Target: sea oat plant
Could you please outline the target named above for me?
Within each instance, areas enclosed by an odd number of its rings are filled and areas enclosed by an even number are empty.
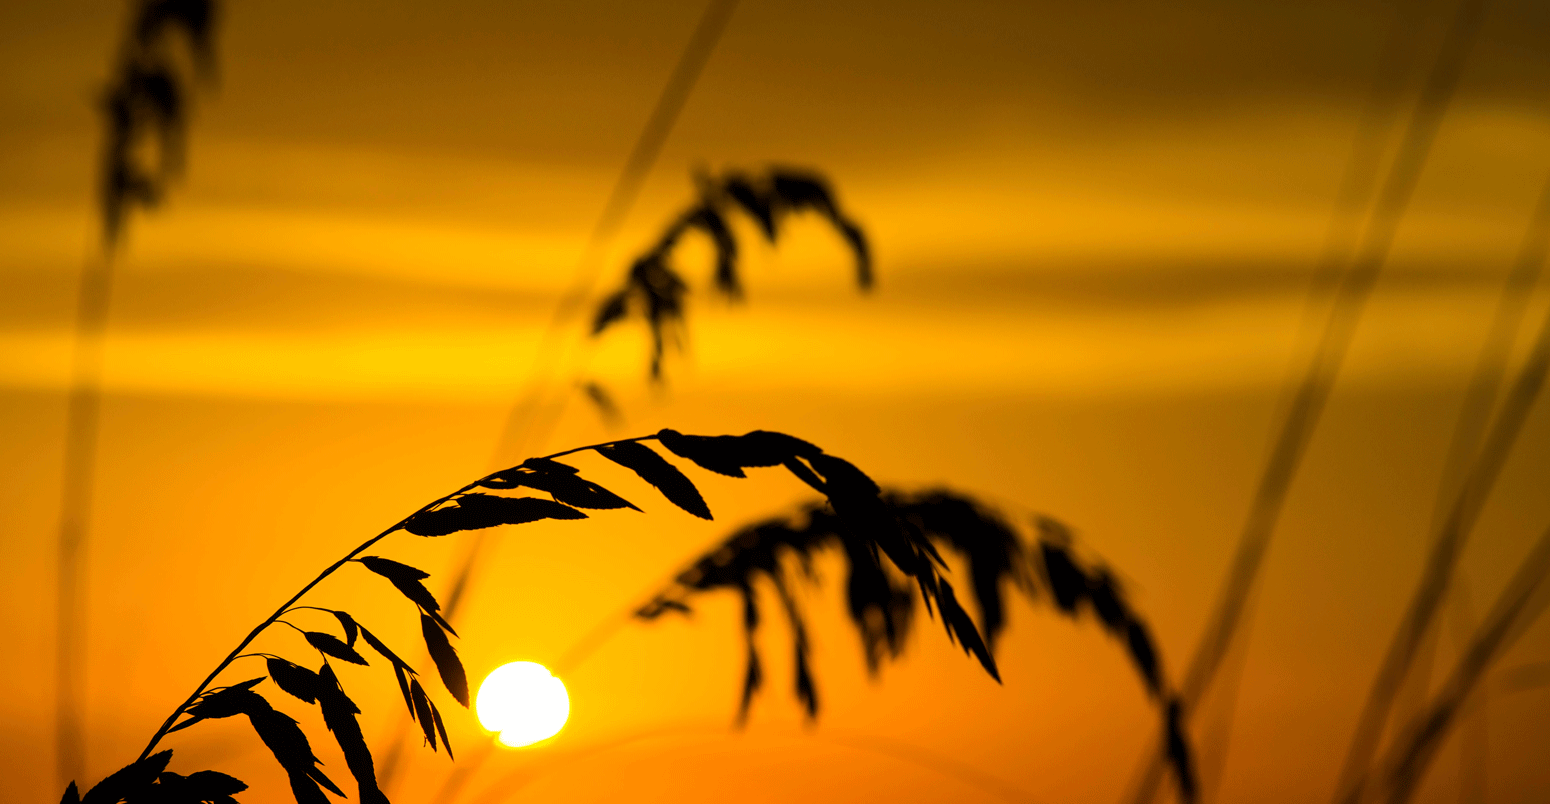
[[[986,650],[977,654],[988,673],[996,675],[993,655],[1006,621],[1006,592],[1013,589],[1034,601],[1046,595],[1056,611],[1075,620],[1089,610],[1108,634],[1121,642],[1149,695],[1161,711],[1169,764],[1183,800],[1194,800],[1195,777],[1189,744],[1181,726],[1178,692],[1170,686],[1148,625],[1135,610],[1113,572],[1101,562],[1086,562],[1077,555],[1071,530],[1047,515],[1035,518],[1036,538],[1027,538],[997,510],[967,494],[943,488],[913,492],[887,488],[878,497],[891,516],[919,534],[941,554],[955,555],[965,564]],[[792,635],[794,693],[812,719],[819,713],[819,694],[809,663],[808,626],[792,589],[797,581],[814,582],[813,562],[818,553],[837,552],[845,559],[847,614],[859,634],[867,668],[875,677],[883,658],[899,658],[909,636],[918,601],[931,613],[931,597],[916,594],[916,587],[870,559],[867,544],[850,537],[842,517],[823,501],[800,505],[795,511],[738,529],[690,565],[634,613],[639,619],[654,620],[669,612],[690,613],[690,598],[716,590],[735,591],[741,596],[746,660],[737,720],[746,720],[753,697],[763,684],[762,662],[754,638],[762,617],[755,583],[762,575],[774,587]]]
[[[588,451],[631,470],[676,505],[694,515],[709,519],[710,509],[689,477],[645,442],[656,442],[672,454],[718,474],[744,478],[749,467],[783,467],[823,495],[834,517],[835,533],[855,561],[874,577],[893,571],[908,581],[941,620],[949,638],[961,644],[995,678],[995,662],[976,624],[958,601],[939,550],[922,530],[885,501],[880,488],[856,466],[794,436],[760,430],[740,436],[693,436],[668,429],[652,435],[570,449],[492,473],[430,503],[360,545],[329,566],[248,633],[155,731],[139,758],[82,793],[73,780],[65,791],[63,804],[111,804],[145,802],[225,802],[247,787],[241,780],[211,769],[185,774],[169,770],[172,750],[155,751],[165,736],[209,720],[244,715],[287,774],[297,804],[321,804],[324,790],[343,796],[343,791],[322,770],[299,723],[273,708],[260,685],[268,679],[281,691],[318,708],[325,724],[340,746],[362,802],[386,802],[377,782],[372,755],[355,717],[361,711],[341,687],[330,661],[369,664],[356,646],[363,641],[392,668],[411,717],[420,725],[427,746],[451,749],[440,711],[419,681],[418,673],[347,611],[304,606],[302,598],[340,569],[356,564],[388,581],[416,605],[426,647],[449,694],[462,706],[468,706],[468,680],[449,638],[457,636],[440,612],[439,603],[423,584],[426,572],[367,551],[399,531],[427,538],[546,519],[583,520],[587,510],[640,509],[621,496],[583,477],[579,469],[558,459]],[[246,652],[253,642],[278,624],[297,631],[322,663],[317,669],[272,653]],[[284,619],[308,609],[332,615],[339,634],[305,629]],[[216,682],[243,660],[263,660],[266,673],[223,685]]]

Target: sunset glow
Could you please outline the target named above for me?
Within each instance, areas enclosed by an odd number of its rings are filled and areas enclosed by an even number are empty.
[[[0,646],[2,803],[63,801],[416,802],[1088,802],[1329,803],[1550,802],[1550,237],[1550,4],[1526,2],[803,2],[110,0],[0,4]],[[145,789],[90,792],[133,762]]]

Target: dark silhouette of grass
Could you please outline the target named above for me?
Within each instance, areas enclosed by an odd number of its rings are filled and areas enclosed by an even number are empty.
[[[626,315],[633,300],[640,307],[654,337],[649,373],[660,380],[665,339],[684,322],[683,298],[689,287],[667,261],[674,246],[689,229],[701,229],[710,233],[718,248],[717,287],[730,295],[740,294],[741,283],[737,275],[737,244],[725,222],[724,207],[732,204],[749,211],[772,243],[778,236],[786,217],[793,213],[812,209],[831,222],[850,245],[856,258],[858,284],[865,291],[874,283],[869,246],[860,227],[840,211],[827,180],[813,171],[776,168],[757,180],[733,171],[718,183],[702,180],[702,198],[672,222],[647,254],[636,261],[622,288],[603,300],[592,325],[594,337]],[[536,390],[513,408],[494,452],[498,463],[513,446],[542,438],[553,428],[571,395],[565,392],[546,406],[541,401],[544,374],[534,380]],[[621,415],[606,388],[596,381],[577,381],[575,385],[596,407],[607,425],[620,421]],[[470,548],[456,576],[449,606],[455,611],[468,584],[471,570],[484,545],[481,538]],[[590,272],[584,270],[581,284],[590,287]],[[714,5],[707,13],[707,19],[718,12]]]
[[[665,142],[736,9],[737,0],[710,0],[692,33],[616,179],[577,265],[575,278],[557,304],[544,331],[534,368],[527,378],[527,388],[509,412],[494,449],[491,466],[501,466],[508,456],[524,454],[529,444],[539,441],[558,416],[550,408],[562,409],[573,389],[565,388],[556,401],[550,401],[550,383],[566,351],[561,342],[575,316],[590,295],[601,271],[603,248],[613,238],[638,197],[644,181],[660,155]],[[474,539],[461,561],[448,594],[447,618],[454,618],[469,587],[474,569],[486,543],[483,533]],[[408,723],[397,727],[384,763],[383,782],[389,785],[396,774]],[[585,383],[580,385],[608,422],[616,418],[610,394],[598,383]]]
[[[1488,670],[1550,602],[1550,590],[1545,582],[1550,576],[1550,531],[1546,531],[1516,571],[1467,646],[1455,669],[1425,711],[1401,733],[1385,757],[1376,764],[1375,777],[1358,785],[1358,800],[1401,804],[1411,799],[1431,761]]]
[[[1462,547],[1478,519],[1550,371],[1550,316],[1547,317],[1462,482],[1428,556],[1423,575],[1382,664],[1358,726],[1357,739],[1353,741],[1353,761],[1359,747],[1371,755],[1387,719],[1387,710],[1441,605]],[[1550,235],[1550,204],[1540,205],[1513,276],[1533,275],[1538,269],[1529,267],[1542,262]],[[1506,343],[1487,342],[1485,357],[1502,358],[1510,344],[1510,329],[1492,333]],[[1353,803],[1364,800],[1360,775],[1342,788],[1340,801]],[[1517,301],[1505,295],[1497,319],[1514,318]],[[1489,381],[1490,365],[1482,366],[1482,382]],[[1525,288],[1509,285],[1507,292],[1522,292]]]
[[[628,468],[689,514],[710,518],[703,498],[684,472],[643,442],[656,441],[671,454],[719,474],[744,478],[748,468],[781,466],[826,497],[838,537],[880,574],[895,572],[915,586],[928,610],[939,611],[949,636],[975,655],[993,677],[997,673],[983,636],[957,600],[936,547],[919,528],[892,511],[875,483],[855,466],[795,437],[759,430],[740,436],[695,436],[664,429],[653,435],[570,449],[485,476],[426,505],[336,560],[256,627],[217,666],[157,730],[137,760],[82,794],[72,779],[62,804],[101,804],[170,798],[173,787],[199,784],[200,801],[245,789],[245,783],[223,774],[182,776],[166,771],[172,751],[153,753],[164,736],[208,720],[244,715],[284,769],[298,804],[325,802],[322,790],[344,795],[320,768],[304,732],[293,719],[276,711],[255,687],[267,679],[295,698],[319,706],[325,725],[338,741],[363,802],[386,802],[355,716],[361,712],[339,684],[329,660],[365,665],[370,662],[355,647],[361,639],[391,665],[412,718],[420,724],[429,747],[451,749],[439,710],[421,685],[416,672],[348,612],[298,605],[306,594],[347,564],[358,564],[389,582],[417,607],[428,651],[448,692],[463,706],[468,706],[468,680],[447,635],[456,636],[424,583],[426,572],[365,552],[397,531],[429,537],[546,519],[585,520],[587,510],[638,509],[622,497],[581,476],[579,470],[557,459],[586,450]],[[298,631],[323,662],[317,672],[275,654],[243,652],[256,638],[278,623]],[[246,658],[264,659],[268,673],[227,686],[211,686],[234,662]],[[306,609],[331,614],[343,638],[326,631],[309,631],[283,618]],[[548,498],[497,492],[542,491]]]
[[[1391,705],[1408,667],[1422,633],[1416,633],[1414,637],[1400,636],[1386,658],[1362,714],[1337,783],[1336,801],[1350,801],[1360,795],[1359,784],[1379,740]],[[1486,0],[1462,0],[1442,50],[1417,106],[1416,120],[1429,113],[1431,129],[1434,133],[1458,80],[1463,64],[1488,7]],[[1465,429],[1455,431],[1455,446],[1470,436]],[[1405,155],[1404,150],[1396,160],[1396,168]],[[1439,538],[1439,545],[1446,540],[1445,536]],[[1429,611],[1422,619],[1430,620]]]
[[[56,759],[62,779],[75,778],[84,768],[85,607],[84,600],[89,508],[93,497],[101,393],[102,343],[108,320],[115,263],[131,211],[158,206],[183,167],[187,124],[194,83],[214,74],[214,26],[218,8],[213,0],[139,0],[132,8],[111,78],[99,100],[103,123],[103,147],[98,176],[98,199],[101,211],[102,251],[86,260],[79,284],[66,429],[58,549],[56,677]],[[188,52],[192,75],[175,58],[180,39]]]
[[[1479,683],[1460,713],[1460,804],[1484,804],[1488,801],[1490,748],[1489,687]],[[1455,578],[1448,595],[1452,599],[1451,634],[1455,645],[1462,652],[1478,626],[1469,586],[1463,576]],[[1405,723],[1416,722],[1422,717],[1422,707],[1418,705],[1407,711],[1396,713],[1396,722]]]
[[[1113,573],[1103,565],[1088,565],[1075,555],[1069,530],[1054,519],[1039,517],[1037,540],[1023,540],[1013,526],[991,507],[960,493],[939,489],[916,493],[888,490],[877,498],[891,517],[916,533],[939,554],[956,554],[966,563],[979,618],[977,632],[985,637],[983,645],[964,640],[962,645],[999,681],[992,652],[1005,623],[1006,590],[1018,590],[1031,599],[1046,597],[1058,612],[1074,619],[1089,611],[1110,635],[1120,641],[1152,699],[1158,704],[1168,742],[1167,758],[1183,800],[1194,801],[1196,786],[1190,744],[1182,729],[1178,696],[1168,686],[1149,627],[1131,606]],[[734,591],[741,597],[747,655],[737,720],[745,723],[752,699],[763,684],[763,669],[753,636],[763,617],[755,587],[760,576],[772,584],[793,637],[794,693],[812,718],[820,708],[817,685],[810,669],[806,620],[791,591],[798,580],[813,581],[812,561],[819,552],[837,552],[845,558],[847,613],[858,634],[869,671],[876,675],[884,658],[898,658],[910,634],[917,601],[930,613],[932,599],[902,578],[892,577],[867,544],[848,531],[840,512],[813,502],[784,517],[777,517],[742,528],[711,548],[635,612],[640,619],[655,619],[669,612],[689,613],[692,597],[716,590]],[[949,638],[974,631],[951,596],[937,600]]]
[[[849,246],[855,257],[857,285],[867,291],[874,283],[869,245],[860,227],[840,209],[829,182],[817,172],[804,169],[772,167],[762,176],[754,177],[735,171],[716,179],[701,177],[700,198],[668,226],[656,243],[634,262],[622,287],[602,300],[591,323],[594,337],[628,316],[633,307],[647,323],[652,337],[650,368],[652,378],[660,380],[666,342],[684,322],[684,299],[689,286],[671,264],[671,254],[685,234],[697,230],[710,238],[717,252],[714,287],[730,299],[742,299],[743,290],[738,270],[739,247],[726,216],[735,208],[753,219],[768,241],[775,244],[789,215],[811,210],[829,222]]]
[[[1436,650],[1440,599],[1456,586],[1457,561],[1468,532],[1453,533],[1450,518],[1467,483],[1507,371],[1509,354],[1526,311],[1528,299],[1539,279],[1550,244],[1550,182],[1546,182],[1497,303],[1488,332],[1465,393],[1445,459],[1431,529],[1433,536],[1432,555],[1417,593],[1418,601],[1426,589],[1436,589],[1439,598],[1426,615],[1404,620],[1395,635],[1379,677],[1393,688],[1374,689],[1373,699],[1387,698],[1399,708],[1389,719],[1400,725],[1419,716],[1416,705],[1404,706],[1406,689],[1417,699],[1425,697],[1429,686],[1432,652]],[[1469,761],[1466,775],[1478,798],[1483,798],[1484,759],[1482,747],[1466,749]],[[1471,742],[1485,740],[1483,729],[1477,725],[1466,732]],[[1357,731],[1380,729],[1386,724],[1362,721]],[[1369,718],[1385,717],[1385,713],[1375,708],[1363,713]],[[1467,608],[1458,591],[1451,592],[1461,606]],[[1455,617],[1469,617],[1467,610],[1458,610]]]
[[[547,326],[524,395],[512,409],[496,448],[497,462],[509,455],[522,455],[537,433],[546,428],[546,407],[563,404],[571,389],[562,389],[559,403],[549,401],[551,380],[566,352],[560,342],[592,293],[600,273],[604,246],[614,237],[638,197],[641,188],[737,6],[737,0],[710,0],[629,154],[589,238],[572,283],[557,304]]]
[[[102,99],[105,133],[100,192],[104,238],[110,248],[119,242],[129,213],[136,208],[151,209],[162,201],[168,185],[183,169],[190,97],[195,79],[212,77],[215,67],[213,34],[217,8],[213,0],[139,0],[132,14],[113,77]],[[195,73],[191,76],[178,66],[173,50],[173,39],[184,38]],[[147,141],[157,141],[154,162],[142,158]]]
[[[742,478],[746,468],[780,465],[827,496],[829,503],[740,530],[687,570],[637,614],[647,619],[687,609],[693,595],[724,588],[742,595],[747,658],[738,717],[744,719],[764,677],[753,635],[764,616],[753,583],[761,573],[771,582],[793,634],[796,696],[815,717],[821,702],[808,662],[807,626],[790,588],[816,552],[833,549],[846,557],[849,612],[871,672],[904,648],[920,603],[993,678],[1008,585],[1032,597],[1046,594],[1057,610],[1074,619],[1087,611],[1122,644],[1162,714],[1164,740],[1141,797],[1151,798],[1161,768],[1173,769],[1182,797],[1193,800],[1197,786],[1185,724],[1234,641],[1279,513],[1409,200],[1485,9],[1485,0],[1463,0],[1350,268],[1342,273],[1344,248],[1332,248],[1316,282],[1339,282],[1312,366],[1298,389],[1255,499],[1221,604],[1179,690],[1168,686],[1147,628],[1107,568],[1078,560],[1060,523],[1041,519],[1036,550],[993,512],[961,494],[884,492],[851,465],[787,435],[759,432],[736,437],[685,436],[674,431],[567,451],[492,474],[422,509],[334,564],[253,631],[162,726],[138,760],[81,795],[72,780],[65,801],[106,802],[149,800],[228,801],[245,783],[211,770],[184,776],[167,770],[172,752],[151,753],[164,736],[206,720],[244,715],[287,772],[297,801],[327,801],[321,791],[344,794],[321,770],[298,723],[273,709],[256,687],[266,680],[318,710],[342,750],[362,801],[386,802],[357,714],[329,661],[368,665],[362,641],[393,668],[409,714],[432,749],[451,749],[439,710],[412,669],[347,612],[294,604],[344,563],[355,562],[388,581],[416,605],[429,657],[449,694],[467,707],[468,682],[452,642],[452,616],[466,591],[477,544],[443,611],[418,569],[361,552],[397,529],[429,537],[546,519],[587,519],[582,510],[635,507],[554,458],[587,449],[631,469],[686,512],[709,519],[711,511],[687,475],[642,441],[656,440],[671,453],[711,471]],[[1550,535],[1534,550],[1476,635],[1447,685],[1368,773],[1395,695],[1431,628],[1461,547],[1541,386],[1550,360],[1549,324],[1477,454],[1519,317],[1550,237],[1549,188],[1510,280],[1454,434],[1439,500],[1450,500],[1424,580],[1375,685],[1340,783],[1357,774],[1348,800],[1406,801],[1486,669],[1544,604],[1543,579],[1550,567]],[[168,56],[169,36],[186,35],[197,73],[213,70],[212,0],[143,0],[137,8],[117,80],[104,100],[108,129],[102,184],[105,260],[86,271],[81,293],[81,341],[100,336],[107,315],[112,259],[130,213],[156,205],[181,166],[188,107],[187,78]],[[691,230],[706,235],[716,249],[715,289],[740,300],[739,245],[726,218],[741,211],[773,244],[791,212],[812,211],[827,219],[855,253],[858,286],[869,289],[873,280],[868,242],[817,173],[777,168],[757,177],[736,173],[701,180],[700,196],[633,265],[623,286],[602,302],[592,323],[594,336],[636,312],[652,331],[651,376],[661,378],[666,345],[683,322],[688,285],[670,262],[677,245]],[[80,645],[66,626],[77,623],[79,580],[99,399],[95,357],[78,347],[76,382],[71,394],[60,590],[61,763],[80,742],[79,715],[68,702]],[[616,231],[735,5],[723,0],[711,4],[630,158],[594,234],[594,246]],[[315,670],[272,654],[239,652],[275,623],[295,629],[323,663]],[[965,611],[944,574],[944,553],[958,553],[967,563],[980,620]],[[1340,205],[1364,207],[1376,158],[1377,137],[1367,159],[1353,159]],[[268,675],[222,687],[209,686],[234,660],[263,658]],[[282,617],[308,609],[331,615],[339,632],[307,630]],[[592,382],[579,386],[608,418],[619,412],[604,388]],[[568,294],[556,312],[556,323],[571,317],[585,295]],[[515,411],[536,428],[544,374],[534,404]],[[544,492],[550,499],[502,494],[523,489]],[[156,161],[138,159],[152,140]]]
[[[874,284],[869,248],[862,229],[839,209],[827,180],[810,171],[774,168],[758,180],[733,171],[715,185],[707,184],[702,199],[670,225],[649,254],[637,261],[624,287],[604,301],[593,329],[594,336],[624,317],[632,299],[643,305],[655,342],[650,364],[652,377],[660,379],[665,331],[683,322],[682,296],[688,287],[667,263],[667,257],[682,236],[692,228],[710,231],[718,246],[717,287],[730,295],[739,293],[735,242],[719,208],[736,204],[755,218],[768,239],[774,243],[789,215],[812,210],[831,222],[850,245],[856,259],[857,282],[863,290]],[[461,561],[448,596],[448,619],[454,615],[466,595],[486,537],[478,535]],[[502,455],[523,415],[530,418],[532,427],[552,426],[559,412],[546,417],[527,403],[517,404],[497,447],[497,456]],[[576,383],[610,424],[623,418],[605,387],[595,382]],[[406,726],[391,739],[384,777],[390,780],[397,768]],[[622,447],[615,460],[627,460],[630,454],[643,461],[661,460],[649,450],[634,453]],[[692,512],[709,519],[702,501]],[[670,496],[678,492],[678,485],[660,489]]]
[[[1294,395],[1260,480],[1217,606],[1186,671],[1180,694],[1181,717],[1187,718],[1209,688],[1238,631],[1288,493],[1324,409],[1366,303],[1375,286],[1408,206],[1485,14],[1487,0],[1462,0],[1406,127],[1399,149],[1379,190],[1359,248],[1348,269],[1341,273],[1313,358]],[[1168,742],[1166,738],[1140,780],[1136,802],[1150,802],[1155,795]]]
[[[547,387],[563,353],[558,339],[596,282],[602,246],[614,236],[636,198],[668,135],[737,6],[736,0],[712,0],[705,10],[616,181],[579,264],[575,281],[558,303],[546,329],[527,392],[512,409],[496,445],[494,463],[540,439],[552,428],[570,397],[569,387],[551,401]],[[811,172],[785,171],[779,188],[738,175],[728,176],[728,190],[756,209],[764,232],[773,242],[778,222],[793,210],[812,209],[832,220],[858,255],[858,271],[864,288],[872,284],[871,260],[863,231],[840,212],[824,179]],[[465,552],[448,594],[448,619],[453,618],[472,582],[473,570],[483,552],[486,536],[480,533]],[[574,385],[591,401],[609,427],[623,419],[607,388],[595,381],[579,381]],[[716,229],[718,246],[732,249],[717,274],[735,286],[735,244],[724,225]],[[657,345],[651,364],[652,375],[660,377],[662,325],[681,321],[681,306],[671,314],[651,318]],[[396,729],[384,766],[384,779],[390,783],[396,773],[407,727]],[[683,229],[676,222],[662,238],[676,241]],[[716,226],[702,215],[699,226]],[[677,276],[667,269],[669,283]],[[627,282],[624,294],[633,290]]]

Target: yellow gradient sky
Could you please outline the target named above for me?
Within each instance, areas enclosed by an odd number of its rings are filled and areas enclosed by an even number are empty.
[[[1023,523],[1036,511],[1062,518],[1125,580],[1174,673],[1187,661],[1219,588],[1305,340],[1304,299],[1394,2],[869,3],[743,0],[601,266],[608,286],[693,195],[692,171],[797,164],[824,170],[875,246],[878,290],[856,294],[845,249],[817,220],[800,220],[776,249],[739,219],[748,302],[733,306],[709,294],[710,251],[691,241],[680,262],[694,283],[685,354],[670,359],[665,387],[646,382],[646,341],[634,323],[561,360],[560,381],[599,380],[618,397],[625,422],[611,428],[578,396],[531,455],[669,426],[703,434],[775,428],[807,438],[894,486],[950,485],[994,501]],[[218,39],[219,86],[197,99],[186,176],[163,209],[133,219],[118,270],[107,344],[101,450],[90,545],[89,775],[95,779],[131,760],[164,716],[247,630],[328,562],[417,507],[483,473],[624,159],[703,8],[702,3],[227,1]],[[1327,801],[1367,685],[1419,571],[1450,429],[1500,287],[1550,165],[1550,12],[1526,0],[1493,4],[1272,547],[1244,646],[1235,708],[1214,697],[1204,714],[1232,718],[1231,741],[1203,741],[1211,801]],[[567,674],[572,721],[552,743],[485,761],[459,802],[653,800],[1119,802],[1153,733],[1156,717],[1113,640],[1023,600],[1013,605],[998,687],[925,623],[902,660],[869,681],[842,605],[837,562],[806,595],[825,710],[811,727],[790,698],[785,630],[764,629],[769,682],[745,731],[731,729],[742,662],[735,601],[708,597],[695,617],[624,627]],[[77,1],[0,7],[0,681],[0,802],[53,800],[54,547],[76,280],[98,244],[92,190],[99,134],[91,100],[107,78],[125,12],[122,3]],[[731,528],[804,499],[799,483],[768,470],[742,482],[698,474],[717,521],[694,521],[615,468],[595,460],[583,468],[647,510],[503,529],[477,575],[458,646],[473,678],[511,660],[553,662]],[[1550,519],[1550,414],[1535,409],[1462,561],[1463,586],[1478,617]],[[1550,687],[1516,690],[1498,674],[1488,684],[1490,802],[1534,802],[1550,797]],[[245,803],[288,801],[283,777],[246,726],[222,722],[174,735],[175,769],[224,769],[252,783]],[[328,582],[313,602],[349,609],[408,655],[415,635],[409,606],[360,572]],[[382,753],[400,712],[392,679],[376,666],[343,675]],[[439,592],[469,541],[396,536],[379,551],[429,570]],[[443,756],[415,750],[393,801],[431,801],[452,767]],[[1459,750],[1450,741],[1420,796],[1431,803],[1458,800]],[[1550,661],[1550,624],[1538,623],[1499,664],[1508,671]],[[488,742],[472,714],[447,701],[448,726],[465,764]],[[1454,3],[1424,5],[1415,41],[1432,54]],[[1451,667],[1459,647],[1450,625],[1439,640],[1438,667]],[[1550,308],[1543,288],[1531,301],[1523,342]],[[318,736],[331,776],[346,777],[342,756]],[[263,649],[304,655],[278,632]],[[323,724],[299,705],[291,709],[315,735]]]

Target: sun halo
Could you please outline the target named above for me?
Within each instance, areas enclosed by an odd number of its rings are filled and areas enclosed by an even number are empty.
[[[541,664],[524,660],[503,665],[490,672],[480,685],[475,702],[475,709],[479,722],[487,731],[498,732],[497,741],[503,746],[515,748],[526,746],[548,739],[559,732],[568,718],[570,707],[569,696],[563,683]]]

